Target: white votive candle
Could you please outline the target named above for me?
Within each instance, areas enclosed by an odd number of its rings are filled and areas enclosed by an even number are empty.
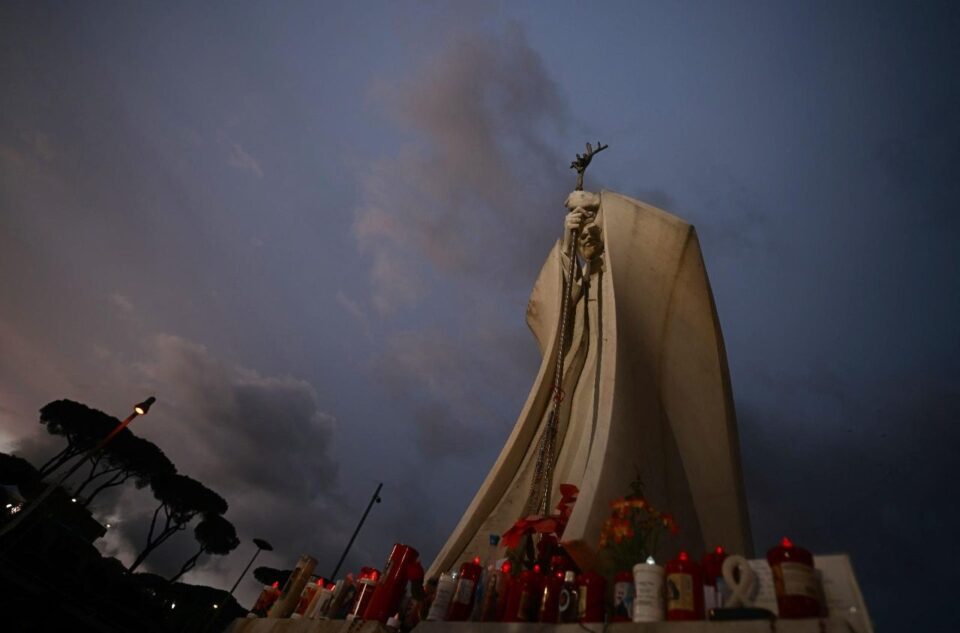
[[[636,564],[633,569],[635,593],[632,618],[634,622],[650,622],[663,621],[665,617],[664,594],[664,584],[665,572],[663,567],[655,564],[651,556],[645,563]]]

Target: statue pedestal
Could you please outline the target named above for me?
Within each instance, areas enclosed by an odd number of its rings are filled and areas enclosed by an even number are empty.
[[[698,621],[690,622],[617,623],[604,627],[601,623],[552,625],[546,624],[494,623],[467,623],[423,622],[414,629],[414,633],[584,633],[585,630],[597,633],[767,633],[773,631],[780,633],[857,633],[844,619],[827,618],[823,619],[777,620],[774,629],[769,621],[738,621],[716,622]]]
[[[228,630],[228,633],[388,633],[390,630],[380,623],[375,621],[368,622],[359,620],[350,621],[340,620],[329,620],[261,618],[244,618],[235,620]]]
[[[610,624],[606,628],[601,624],[567,624],[559,625],[524,623],[434,622],[422,622],[414,629],[414,633],[583,633],[584,631],[618,633],[770,633],[773,629],[778,633],[858,633],[846,620],[837,618],[820,619],[777,620],[774,628],[769,621],[689,622],[623,623]],[[358,622],[253,618],[236,620],[228,633],[386,633],[390,630],[377,622]]]

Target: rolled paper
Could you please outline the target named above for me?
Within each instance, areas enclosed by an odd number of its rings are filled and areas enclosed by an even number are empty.
[[[303,614],[303,618],[307,619],[311,619],[315,618],[317,609],[320,603],[323,591],[325,590],[322,584],[322,579],[315,584],[316,590],[312,595],[310,600]]]
[[[290,617],[294,619],[302,617],[306,617],[306,612],[319,588],[317,584],[311,583],[307,583],[304,587],[301,593],[299,601],[294,612]]]
[[[725,608],[752,607],[751,595],[757,582],[756,574],[745,558],[739,555],[732,555],[727,557],[722,566],[722,576],[730,592],[730,596],[722,606]]]
[[[633,568],[635,593],[633,605],[633,622],[650,622],[663,621],[665,616],[664,595],[664,579],[665,571],[663,567],[652,563],[638,563]]]
[[[280,596],[270,609],[267,618],[286,618],[290,616],[298,602],[302,591],[317,564],[316,560],[309,556],[302,556],[286,582]]]

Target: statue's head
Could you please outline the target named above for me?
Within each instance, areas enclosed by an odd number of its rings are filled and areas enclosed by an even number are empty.
[[[600,198],[599,194],[581,190],[570,192],[565,202],[566,208],[571,211],[579,207],[591,212],[596,213],[600,207]]]
[[[585,260],[590,261],[602,254],[604,250],[602,230],[602,215],[600,211],[600,198],[599,194],[586,191],[574,191],[568,195],[565,205],[569,210],[582,209],[587,213],[587,220],[581,230],[578,243],[578,249],[580,254]]]
[[[600,256],[604,250],[601,219],[601,215],[598,213],[592,216],[584,225],[580,233],[578,243],[578,249],[581,256],[588,261],[592,260]]]

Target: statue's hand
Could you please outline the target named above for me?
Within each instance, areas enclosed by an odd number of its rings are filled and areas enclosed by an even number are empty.
[[[590,213],[582,207],[577,207],[571,211],[565,216],[564,225],[567,232],[582,229],[583,226]]]
[[[593,214],[581,207],[577,207],[571,211],[565,216],[564,227],[565,228],[562,243],[562,251],[567,254],[570,251],[572,232],[582,230],[588,220]]]

